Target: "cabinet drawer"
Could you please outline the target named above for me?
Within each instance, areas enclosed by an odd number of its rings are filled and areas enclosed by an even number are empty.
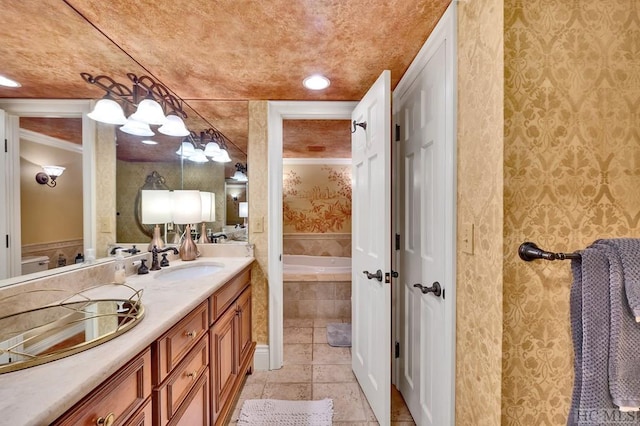
[[[251,271],[249,267],[241,272],[216,291],[210,298],[211,310],[212,315],[211,324],[219,317],[223,314],[226,309],[231,305],[244,289],[244,288],[250,284],[251,276]]]
[[[139,355],[92,392],[73,408],[54,423],[54,425],[96,425],[99,418],[113,417],[115,424],[125,424],[134,412],[144,405],[151,392],[151,351],[148,349]]]
[[[208,327],[208,308],[206,300],[166,333],[156,342],[158,365],[154,372],[154,383],[159,384],[163,382],[167,376],[180,362],[199,340],[203,336],[207,333]]]
[[[152,415],[152,403],[150,398],[145,405],[135,414],[126,422],[125,426],[153,426]]]
[[[210,426],[209,395],[209,371],[205,371],[199,378],[185,401],[180,407],[178,411],[167,426]]]
[[[159,425],[165,425],[177,412],[187,397],[197,380],[205,370],[208,370],[209,356],[209,350],[208,337],[204,336],[193,349],[169,376],[164,385],[156,392],[159,399],[160,413]]]

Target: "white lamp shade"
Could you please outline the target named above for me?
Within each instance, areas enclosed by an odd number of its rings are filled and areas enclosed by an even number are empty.
[[[248,180],[247,176],[242,172],[238,170],[237,170],[231,178],[240,182],[247,182]]]
[[[195,162],[200,163],[208,162],[209,160],[205,155],[203,150],[199,148],[196,148],[191,156],[189,156],[187,160]]]
[[[167,223],[172,221],[172,207],[171,194],[169,190],[141,190],[141,205],[142,215],[141,222],[144,224],[158,224]]]
[[[130,118],[146,123],[150,125],[163,125],[167,120],[164,114],[164,111],[159,103],[152,99],[146,98],[140,102],[137,109],[135,113],[130,116]]]
[[[243,217],[244,218],[248,217],[248,202],[240,202],[239,205],[239,217]]]
[[[195,153],[195,149],[193,145],[189,142],[186,141],[182,142],[180,147],[176,152],[176,154],[180,155],[185,158],[189,157]]]
[[[199,190],[176,190],[172,192],[173,218],[173,222],[177,224],[192,224],[201,222],[202,210],[202,203]]]
[[[211,222],[215,221],[215,194],[210,192],[200,192],[202,207],[202,211],[201,222]]]
[[[89,118],[102,123],[120,125],[124,125],[127,121],[121,106],[115,101],[111,99],[101,99],[96,104],[91,112],[87,114]]]
[[[120,127],[120,130],[126,133],[137,136],[153,136],[156,134],[150,129],[149,124],[137,120],[132,118],[129,118],[124,126]]]
[[[43,169],[47,175],[51,177],[56,178],[62,175],[66,167],[48,165],[46,166],[42,166]]]
[[[221,149],[219,154],[212,157],[212,161],[224,163],[232,161],[226,149]]]
[[[170,136],[177,136],[182,137],[187,136],[191,133],[185,126],[183,120],[179,117],[175,115],[169,115],[166,117],[166,121],[161,127],[157,128],[160,133]]]
[[[210,142],[208,143],[207,143],[204,150],[204,154],[207,156],[212,157],[217,155],[220,153],[220,149],[219,145],[215,142]]]

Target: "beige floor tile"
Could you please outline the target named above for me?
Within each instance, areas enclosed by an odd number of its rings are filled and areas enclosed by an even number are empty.
[[[391,393],[391,420],[398,422],[409,422],[411,425],[414,421],[414,420],[401,394],[395,386],[392,386]]]
[[[369,424],[365,421],[366,422],[334,422],[336,421],[332,422],[332,426],[366,426]]]
[[[262,395],[265,385],[265,383],[245,383],[245,384],[239,396],[239,400],[243,401],[249,399],[261,399]]]
[[[293,364],[289,365],[284,365],[280,370],[270,370],[267,379],[267,383],[308,383],[312,382],[312,366],[308,364]]]
[[[327,334],[326,327],[318,328],[313,327],[313,343],[316,344],[327,343]]]
[[[309,318],[292,318],[286,317],[288,318],[284,318],[284,323],[283,325],[285,329],[291,327],[313,327],[314,325],[314,320]]]
[[[332,347],[327,344],[313,344],[313,364],[351,364],[351,355],[350,348],[338,347]]]
[[[313,328],[309,327],[301,328],[303,327],[289,327],[284,335],[284,344],[307,343],[313,343]]]
[[[366,420],[362,405],[359,388],[357,383],[313,383],[313,399],[317,400],[325,398],[333,398],[334,412],[333,420],[337,422],[361,422]]]
[[[267,379],[269,371],[253,371],[253,373],[246,376],[246,382],[247,384],[260,383],[265,383]]]
[[[312,383],[267,383],[265,386],[262,398],[265,399],[298,400],[312,400]]]
[[[351,369],[351,365],[341,365],[330,364],[326,365],[313,365],[313,383],[349,383],[357,381]]]
[[[342,319],[338,318],[317,318],[313,320],[313,327],[320,328],[326,328],[326,324],[331,323],[340,323],[344,322]]]
[[[310,364],[312,361],[312,350],[313,352],[312,344],[284,344],[284,365],[293,364]]]

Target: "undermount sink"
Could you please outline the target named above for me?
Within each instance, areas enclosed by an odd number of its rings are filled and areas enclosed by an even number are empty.
[[[197,263],[191,264],[171,266],[155,273],[155,279],[163,281],[175,281],[193,279],[211,275],[216,273],[223,269],[223,265],[215,263]]]

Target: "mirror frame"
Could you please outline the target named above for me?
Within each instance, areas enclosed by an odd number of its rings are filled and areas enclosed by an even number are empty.
[[[95,122],[87,117],[87,113],[91,111],[95,102],[91,100],[61,99],[20,99],[6,98],[0,100],[0,108],[8,117],[4,123],[0,123],[0,127],[5,127],[5,137],[8,143],[9,154],[4,165],[4,177],[6,184],[6,199],[10,201],[7,214],[2,223],[6,230],[20,229],[20,193],[14,182],[19,182],[19,163],[20,159],[19,148],[19,117],[30,117],[82,118],[83,178],[83,232],[84,248],[95,248],[97,237],[95,185],[96,181],[96,160],[95,156],[96,130]],[[24,281],[21,274],[21,239],[19,233],[14,233],[10,239],[12,243],[6,253],[1,256],[7,260],[8,279],[0,279],[0,287]],[[69,266],[45,271],[52,275],[66,271]]]

